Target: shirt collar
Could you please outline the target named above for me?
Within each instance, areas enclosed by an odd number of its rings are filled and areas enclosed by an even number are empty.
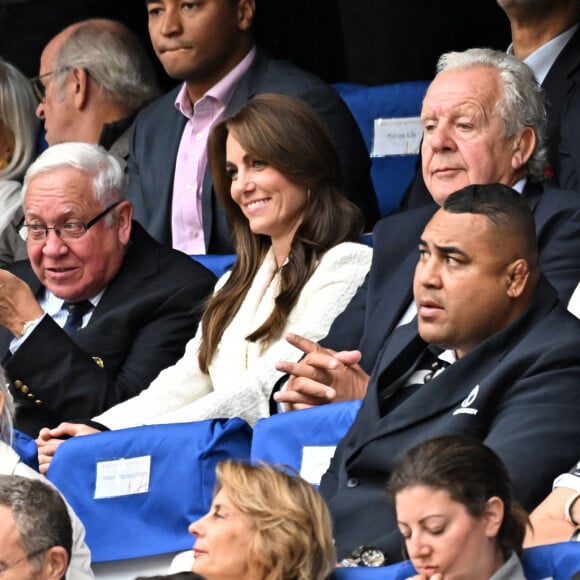
[[[256,55],[256,47],[253,47],[243,59],[230,71],[203,95],[198,102],[203,100],[209,97],[220,102],[225,105],[229,103],[238,84],[241,79],[250,67]],[[184,82],[175,100],[175,106],[182,114],[188,118],[193,117],[194,107],[190,100],[185,83]]]
[[[511,187],[520,194],[523,194],[523,191],[527,181],[527,178],[522,178]]]
[[[43,309],[49,316],[53,317],[62,309],[63,303],[66,301],[60,298],[59,298],[47,289],[46,288],[45,295],[45,303]],[[104,289],[94,296],[88,299],[95,308],[100,301],[106,289],[105,287]]]
[[[561,52],[571,38],[575,33],[580,25],[576,24],[541,46],[528,56],[524,61],[532,70],[539,84],[543,83],[548,73]],[[509,45],[507,52],[513,55],[513,44]]]

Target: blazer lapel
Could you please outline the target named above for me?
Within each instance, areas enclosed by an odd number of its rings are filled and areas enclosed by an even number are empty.
[[[158,273],[160,269],[160,246],[151,243],[151,239],[137,222],[133,221],[132,226],[131,242],[119,271],[115,277],[109,284],[101,299],[93,312],[91,320],[97,320],[102,312],[109,312],[120,304],[131,304],[130,297],[141,291],[142,281]]]
[[[373,423],[374,427],[366,430],[365,436],[360,442],[359,448],[376,439],[382,438],[389,434],[410,426],[414,426],[430,417],[447,411],[451,413],[453,408],[458,407],[471,395],[477,393],[476,388],[494,368],[500,357],[500,352],[487,352],[487,348],[483,345],[483,349],[476,349],[450,366],[442,373],[437,376],[396,407],[387,411],[386,419],[377,417]],[[473,361],[486,360],[485,365],[475,365]],[[379,397],[378,392],[374,391],[372,397]],[[408,366],[415,362],[407,359]]]

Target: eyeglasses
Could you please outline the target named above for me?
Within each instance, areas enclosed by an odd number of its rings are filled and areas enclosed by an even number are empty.
[[[70,70],[73,67],[67,66],[61,67],[48,72],[33,78],[30,81],[34,93],[39,103],[44,102],[46,95],[46,86],[42,83],[41,79],[45,78],[51,75]]]
[[[122,202],[118,201],[109,206],[102,212],[86,223],[74,221],[68,222],[50,227],[43,224],[22,224],[19,229],[20,233],[23,238],[35,241],[44,241],[48,236],[49,230],[53,230],[58,237],[63,240],[72,240],[80,238],[85,235],[88,230],[117,206]]]
[[[0,562],[0,578],[6,572],[11,569],[15,567],[24,561],[29,560],[39,555],[47,550],[49,548],[42,548],[24,556],[10,563],[6,563]]]

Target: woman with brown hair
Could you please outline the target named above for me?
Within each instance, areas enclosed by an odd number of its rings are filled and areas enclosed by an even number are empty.
[[[161,373],[140,395],[111,408],[93,421],[114,429],[146,424],[182,422],[222,417],[240,417],[251,423],[270,414],[269,402],[273,387],[282,374],[274,367],[279,360],[297,361],[303,353],[283,339],[289,332],[317,341],[324,337],[337,315],[343,311],[364,279],[371,263],[371,249],[358,243],[363,224],[360,211],[342,195],[342,177],[338,155],[326,130],[312,109],[299,100],[283,95],[266,94],[255,97],[241,110],[216,125],[208,140],[208,155],[217,197],[226,209],[237,249],[237,257],[232,269],[218,280],[213,296],[208,299],[197,334],[188,344],[181,360]],[[58,442],[50,437],[85,434],[95,431],[90,427],[65,423],[53,430],[43,430],[39,441],[42,470],[46,470]]]
[[[519,558],[528,522],[527,513],[514,502],[511,482],[506,468],[499,457],[489,448],[475,439],[454,435],[435,438],[418,445],[408,451],[401,462],[393,472],[388,485],[389,494],[395,503],[398,523],[408,555],[418,573],[414,580],[526,580]]]

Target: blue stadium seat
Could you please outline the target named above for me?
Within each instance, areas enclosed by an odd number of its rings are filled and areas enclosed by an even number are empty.
[[[367,568],[363,567],[349,568],[337,568],[330,578],[333,580],[404,580],[416,574],[413,566],[408,560],[397,564],[376,568]]]
[[[213,272],[218,278],[223,274],[230,269],[237,255],[233,254],[210,254],[202,255],[196,254],[191,256],[192,258],[200,263],[209,270]]]
[[[251,451],[251,460],[255,463],[260,461],[271,464],[284,464],[300,474],[314,485],[318,485],[320,477],[326,469],[336,446],[348,430],[360,408],[361,400],[326,405],[304,410],[278,414],[258,421],[255,425]]]
[[[543,580],[549,578],[556,580],[569,580],[574,573],[580,571],[580,542],[564,542],[562,543],[540,546],[524,550],[522,558],[527,580]]]
[[[557,544],[536,547],[523,550],[522,558],[525,574],[527,580],[570,580],[572,575],[580,570],[580,542],[566,542]],[[380,568],[339,568],[332,576],[332,580],[403,580],[415,574],[413,566],[408,561]]]
[[[419,119],[423,98],[430,81],[413,81],[376,86],[367,86],[349,83],[338,83],[333,85],[351,111],[360,128],[372,160],[371,173],[382,217],[387,215],[399,206],[404,192],[414,174],[422,132]]]
[[[188,423],[144,426],[69,439],[59,446],[49,469],[48,477],[61,491],[86,527],[86,541],[91,549],[93,562],[105,562],[170,553],[190,548],[194,540],[187,530],[189,524],[206,513],[210,507],[215,480],[215,465],[225,458],[249,459],[252,430],[242,419],[221,419]]]
[[[13,436],[12,445],[13,448],[19,456],[22,462],[37,471],[39,470],[37,448],[35,440],[26,434],[16,429],[13,429],[12,436]]]

